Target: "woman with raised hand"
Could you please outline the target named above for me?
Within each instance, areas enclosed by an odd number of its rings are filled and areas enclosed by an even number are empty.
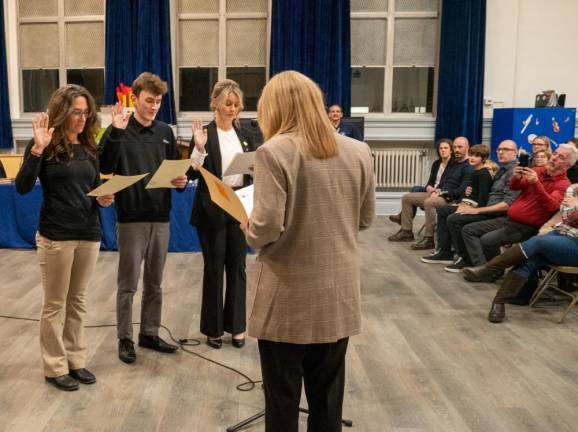
[[[16,189],[22,195],[32,190],[38,177],[43,189],[43,198],[36,240],[44,297],[40,322],[40,343],[46,381],[64,391],[78,390],[79,382],[92,385],[97,379],[86,367],[87,350],[84,335],[85,298],[88,284],[96,264],[99,251],[101,234],[97,206],[108,206],[115,200],[112,195],[95,198],[86,195],[101,183],[95,142],[98,120],[94,99],[86,89],[77,85],[68,85],[58,89],[51,97],[46,113],[39,114],[33,121],[34,136],[25,151],[23,164],[16,178]]]
[[[245,265],[247,246],[237,221],[211,201],[207,185],[198,170],[190,169],[189,174],[190,178],[199,180],[192,211],[190,223],[196,227],[201,245],[204,263],[202,304],[200,330],[207,338],[207,344],[214,349],[222,348],[222,337],[225,332],[232,334],[231,344],[238,349],[245,345],[246,315],[246,278]],[[200,120],[193,121],[193,136],[190,145],[192,159],[234,189],[239,189],[251,185],[251,177],[247,175],[222,176],[235,154],[256,150],[251,133],[239,127],[238,117],[243,108],[243,93],[236,82],[228,79],[216,83],[212,92],[210,106],[214,113],[214,120],[204,129]]]

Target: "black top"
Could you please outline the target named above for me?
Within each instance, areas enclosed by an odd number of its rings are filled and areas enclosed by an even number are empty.
[[[454,160],[450,161],[446,167],[440,181],[438,188],[449,193],[449,195],[452,200],[456,200],[462,197],[466,188],[470,185],[473,168],[469,162],[468,158],[466,158],[461,162]]]
[[[578,183],[578,163],[569,168],[567,171],[567,175],[569,179],[572,184]]]
[[[6,178],[6,173],[3,165],[1,161],[0,162],[0,178]]]
[[[115,200],[118,222],[122,223],[135,222],[168,222],[170,218],[171,202],[171,190],[167,188],[144,189],[147,183],[165,159],[174,160],[180,159],[174,135],[171,128],[165,122],[155,121],[148,127],[141,125],[132,115],[125,130],[109,126],[101,138],[99,145],[100,172],[107,174],[111,173],[128,176],[149,173],[149,175],[130,187],[115,194]]]
[[[33,145],[31,140],[25,151],[23,163],[16,178],[16,190],[21,194],[25,194],[32,190],[38,177],[43,188],[43,197],[38,230],[41,235],[51,240],[58,241],[75,240],[100,241],[101,232],[98,216],[98,206],[94,197],[86,195],[100,184],[100,180],[97,161],[90,159],[82,145],[72,145],[73,157],[68,161],[47,160],[45,154],[40,157],[32,155],[30,151]]]
[[[219,207],[211,201],[208,187],[199,171],[190,169],[188,173],[189,178],[199,180],[194,200],[190,223],[198,227],[215,228],[224,227],[226,221],[232,222],[234,220],[226,217],[226,213]],[[207,125],[207,142],[205,146],[206,157],[203,166],[207,170],[219,178],[222,178],[222,161],[216,123],[213,121]],[[252,135],[245,129],[234,128],[244,152],[256,151],[256,148]],[[251,176],[245,175],[244,178],[243,187],[249,186],[252,182]],[[190,142],[189,153],[191,153],[195,146],[193,137]]]
[[[493,179],[490,173],[487,168],[482,168],[473,172],[471,176],[471,183],[472,191],[468,199],[475,201],[478,205],[478,207],[483,207],[487,205],[490,190],[492,186]]]

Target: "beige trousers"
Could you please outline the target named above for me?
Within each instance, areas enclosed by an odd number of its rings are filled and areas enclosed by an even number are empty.
[[[425,222],[424,237],[433,237],[435,224],[437,219],[437,208],[443,207],[447,205],[447,202],[441,197],[432,198],[428,192],[413,192],[405,194],[402,198],[402,205],[401,228],[404,230],[412,230],[413,226],[413,217],[414,219],[413,207],[420,207],[424,209],[425,215]]]
[[[54,377],[68,374],[69,369],[75,369],[84,368],[86,364],[86,348],[83,322],[86,311],[85,300],[85,295],[90,278],[94,270],[98,257],[100,242],[90,241],[56,241],[50,240],[37,233],[36,235],[37,251],[41,272],[44,299],[40,324],[40,343],[45,376]]]

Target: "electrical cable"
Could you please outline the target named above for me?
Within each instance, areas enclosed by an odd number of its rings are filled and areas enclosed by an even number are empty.
[[[201,345],[201,341],[197,339],[193,338],[176,339],[169,328],[160,324],[160,328],[165,330],[172,341],[179,346],[181,350],[191,355],[193,355],[206,361],[228,370],[248,380],[236,386],[237,391],[246,392],[253,390],[257,384],[262,383],[262,381],[254,381],[244,373],[232,367],[225,364],[209,358],[186,347],[192,347]],[[21,317],[6,315],[0,315],[1,318],[26,321],[39,322],[39,319]],[[85,325],[84,328],[97,328],[116,327],[116,324],[100,324],[96,325]],[[137,325],[141,323],[136,322],[132,325]]]

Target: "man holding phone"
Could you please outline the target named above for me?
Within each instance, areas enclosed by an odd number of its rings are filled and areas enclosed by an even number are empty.
[[[463,269],[465,280],[479,282],[492,282],[502,275],[498,271],[490,275],[486,272],[482,274],[478,271],[486,262],[499,255],[501,246],[521,242],[537,234],[538,230],[557,211],[564,197],[564,193],[570,184],[566,172],[578,159],[578,148],[562,143],[554,153],[546,166],[533,168],[518,166],[514,169],[514,174],[510,183],[510,189],[520,191],[520,194],[508,209],[507,216],[488,221],[479,222],[467,225],[463,228],[462,233],[469,255],[476,266]]]

